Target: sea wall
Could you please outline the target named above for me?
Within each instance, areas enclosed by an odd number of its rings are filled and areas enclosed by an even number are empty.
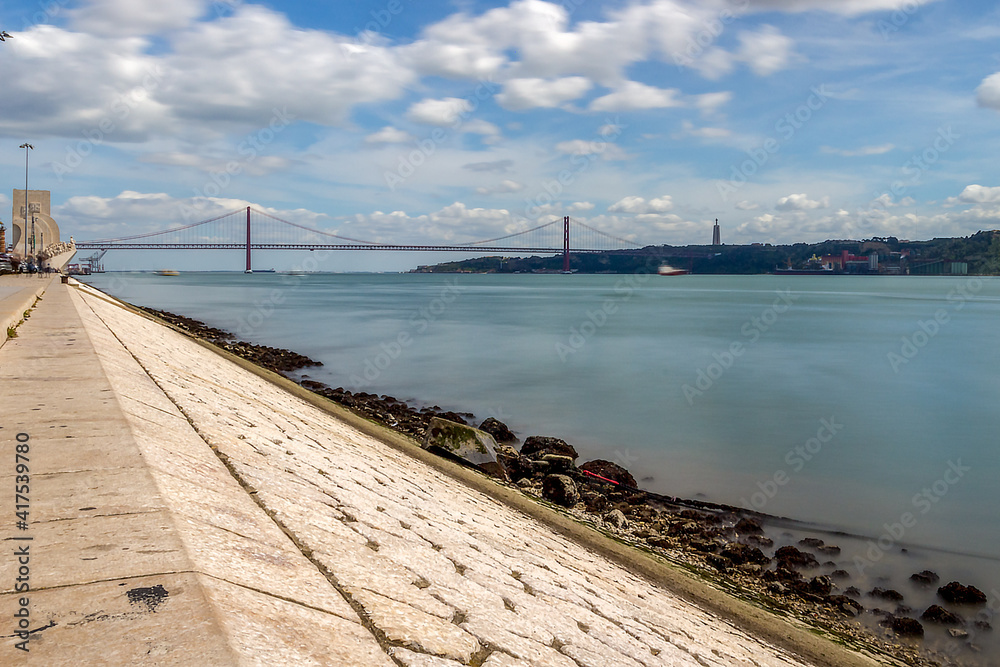
[[[26,653],[9,636],[0,648],[2,664],[246,664],[447,666],[452,665],[757,665],[876,664],[766,612],[725,607],[719,594],[647,556],[633,552],[549,508],[533,504],[486,477],[432,457],[414,444],[284,385],[274,376],[231,359],[84,286],[55,285],[21,333],[0,351],[0,396],[15,416],[3,426],[5,453],[23,432],[30,446],[32,515],[26,529],[3,523],[2,539],[31,538],[30,592],[15,592],[19,564],[6,558],[0,566],[0,618],[14,619],[23,594],[30,597]],[[28,358],[40,365],[45,383],[15,371]],[[663,584],[673,584],[710,604],[695,604]],[[13,485],[11,466],[0,472]]]

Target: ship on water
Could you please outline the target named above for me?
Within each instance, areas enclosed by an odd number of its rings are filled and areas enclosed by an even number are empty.
[[[662,276],[677,276],[689,274],[689,270],[681,269],[672,266],[668,264],[661,264],[658,269],[658,274]]]

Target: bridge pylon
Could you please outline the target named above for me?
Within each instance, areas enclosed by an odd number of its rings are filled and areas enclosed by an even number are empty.
[[[249,274],[252,273],[251,246],[251,207],[246,207],[246,264],[245,273]]]
[[[570,217],[565,215],[564,220],[563,264],[563,273],[570,273],[570,260],[569,256],[570,242]]]

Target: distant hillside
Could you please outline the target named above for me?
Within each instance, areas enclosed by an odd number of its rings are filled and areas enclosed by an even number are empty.
[[[844,251],[857,256],[878,253],[880,263],[906,274],[915,266],[941,260],[967,262],[969,275],[1000,275],[1000,231],[982,231],[965,238],[942,238],[925,241],[901,241],[894,237],[863,240],[833,240],[812,244],[775,245],[651,246],[644,248],[642,255],[625,255],[612,251],[603,253],[571,256],[571,270],[580,273],[634,273],[644,270],[655,271],[659,263],[668,263],[696,274],[758,274],[774,272],[775,267],[806,267],[811,257],[840,256]],[[414,272],[452,273],[457,272],[502,273],[558,272],[563,268],[561,256],[506,257],[492,256],[419,267]]]

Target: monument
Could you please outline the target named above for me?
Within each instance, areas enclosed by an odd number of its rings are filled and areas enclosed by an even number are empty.
[[[23,190],[13,189],[11,222],[10,250],[16,257],[32,259],[43,267],[60,271],[75,253],[75,245],[71,239],[69,243],[61,241],[59,226],[51,216],[50,191],[44,190]]]

